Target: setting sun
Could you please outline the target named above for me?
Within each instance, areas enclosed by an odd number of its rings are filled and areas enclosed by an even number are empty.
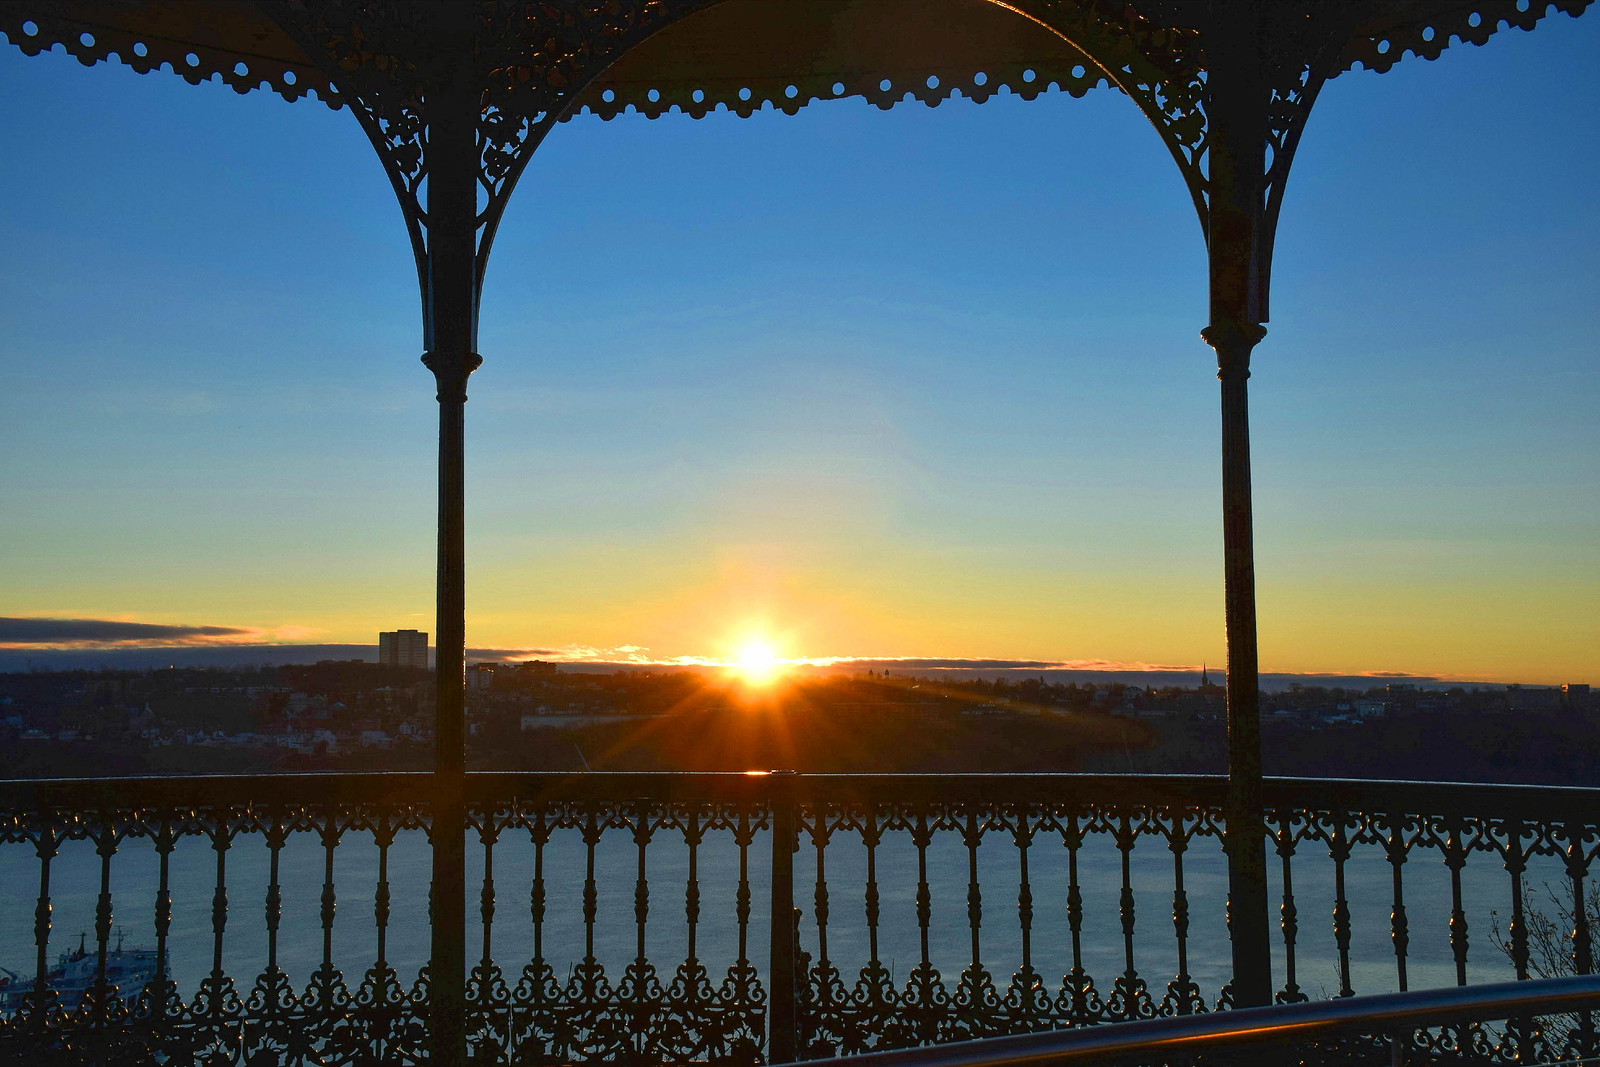
[[[772,645],[762,638],[750,638],[741,645],[732,665],[734,669],[749,685],[767,685],[776,678],[782,665]]]

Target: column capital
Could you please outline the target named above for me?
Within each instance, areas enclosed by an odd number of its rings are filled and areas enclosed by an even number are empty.
[[[1221,320],[1207,326],[1200,331],[1201,338],[1217,353],[1219,378],[1231,377],[1236,374],[1248,378],[1250,356],[1253,349],[1266,335],[1267,328],[1257,323],[1241,323],[1231,320]]]
[[[422,354],[421,361],[435,375],[437,386],[437,398],[440,402],[451,401],[464,403],[467,399],[466,386],[469,375],[481,366],[483,361],[479,354],[471,352],[459,357],[452,357],[443,353],[430,352]]]

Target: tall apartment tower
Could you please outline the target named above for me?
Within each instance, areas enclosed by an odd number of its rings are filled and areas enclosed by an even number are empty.
[[[428,669],[428,633],[415,630],[398,630],[379,633],[379,664],[383,666]]]

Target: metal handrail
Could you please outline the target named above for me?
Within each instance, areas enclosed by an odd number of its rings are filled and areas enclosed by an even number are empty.
[[[1341,1033],[1393,1034],[1454,1022],[1473,1022],[1564,1013],[1600,1006],[1600,974],[1366,996],[1117,1023],[855,1055],[849,1058],[850,1067],[1017,1067],[1076,1062],[1096,1057],[1181,1050],[1187,1052],[1237,1043],[1295,1040]]]
[[[426,772],[314,772],[290,774],[0,780],[0,809],[11,813],[120,807],[255,803],[426,802],[432,793],[432,775]],[[783,791],[793,801],[900,802],[926,800],[1020,803],[1082,800],[1174,803],[1221,808],[1227,779],[1217,775],[1007,773],[995,774],[784,774]],[[1600,808],[1600,788],[1272,777],[1263,780],[1266,806],[1380,812],[1426,812],[1439,815],[1585,822]],[[765,801],[775,788],[774,776],[733,772],[468,772],[465,787],[469,803],[512,798],[613,800],[632,799]]]

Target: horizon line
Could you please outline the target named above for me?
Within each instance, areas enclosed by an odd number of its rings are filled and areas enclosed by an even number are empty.
[[[201,641],[156,643],[130,641],[104,642],[0,643],[0,654],[9,653],[17,660],[76,660],[79,664],[62,669],[91,669],[86,661],[100,654],[111,660],[163,654],[191,661],[182,666],[212,668],[301,665],[340,659],[373,662],[376,658],[377,644],[345,642],[318,643]],[[1022,675],[1034,672],[1143,675],[1208,673],[1220,680],[1226,678],[1226,668],[1209,664],[1170,664],[1100,658],[1050,659],[958,656],[777,656],[786,668],[808,672],[884,669],[949,674],[987,672]],[[637,670],[723,670],[737,667],[737,660],[707,656],[651,657],[640,645],[603,648],[576,646],[563,649],[467,648],[467,664],[546,662],[558,667],[594,672]],[[1305,671],[1261,669],[1257,676],[1285,681],[1335,679],[1475,685],[1561,685],[1553,682],[1510,682],[1495,678],[1452,676],[1388,670],[1350,671],[1326,670]],[[248,659],[253,652],[278,662],[270,664]],[[298,652],[308,656],[303,660],[285,659]],[[102,662],[99,666],[115,669],[114,663]],[[236,657],[225,663],[221,658],[231,654]],[[1,668],[0,673],[18,673]]]

